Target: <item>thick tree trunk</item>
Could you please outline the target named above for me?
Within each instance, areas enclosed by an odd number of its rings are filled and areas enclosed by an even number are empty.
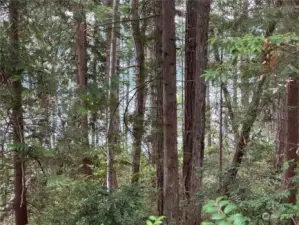
[[[286,144],[284,156],[285,162],[288,162],[292,160],[283,175],[283,186],[291,191],[288,197],[288,203],[296,204],[296,187],[293,179],[296,174],[295,171],[297,162],[298,136],[298,78],[292,77],[288,80],[287,93],[287,107],[286,125],[287,123],[286,130]],[[293,221],[292,224],[296,224]]]
[[[196,54],[196,67],[195,86],[194,84],[195,92],[193,108],[193,125],[192,129],[194,133],[193,140],[192,166],[191,175],[191,188],[190,192],[193,199],[190,210],[192,213],[188,225],[199,225],[201,222],[200,207],[197,199],[196,202],[196,195],[200,190],[202,183],[202,174],[204,155],[205,123],[205,111],[206,89],[206,85],[205,80],[201,76],[206,68],[208,59],[207,57],[209,25],[209,19],[211,4],[211,0],[203,0],[198,3],[197,28],[196,41],[197,39]]]
[[[110,57],[111,57],[110,62],[110,66],[111,66],[109,74],[110,74],[110,90],[109,102],[110,100],[109,108],[109,112],[110,118],[108,136],[108,145],[107,168],[107,189],[109,190],[116,187],[116,172],[114,166],[114,155],[116,151],[120,144],[119,141],[120,126],[119,109],[118,105],[119,99],[119,71],[117,68],[118,64],[117,49],[118,40],[117,33],[118,29],[115,23],[113,23],[112,28],[111,36]],[[113,22],[117,21],[117,16],[118,10],[119,0],[113,0]]]
[[[176,86],[176,46],[175,42],[176,38],[175,33],[175,0],[162,0],[162,16],[163,30],[162,34],[163,56],[163,94],[164,98],[163,103],[163,116],[164,138],[164,214],[167,218],[169,225],[179,225],[179,188],[178,165],[177,138],[177,115]]]
[[[156,167],[156,184],[158,192],[157,207],[158,215],[161,216],[163,215],[164,200],[163,197],[163,189],[164,171],[163,164],[164,160],[163,145],[164,136],[163,129],[163,87],[162,78],[163,80],[162,73],[162,18],[161,14],[162,8],[162,0],[155,0],[155,14],[158,15],[155,20],[155,31],[156,35],[155,52],[155,57],[156,61],[155,66],[156,66],[155,75],[156,82],[155,83],[155,95],[156,93],[155,100],[156,111],[155,120],[155,132],[154,147]]]
[[[13,137],[14,144],[19,145],[24,144],[24,126],[22,104],[22,82],[20,70],[17,67],[20,58],[19,55],[19,17],[18,0],[11,0],[9,6],[10,33],[11,55],[11,63],[10,76],[12,77],[17,75],[20,76],[19,79],[12,79],[12,91],[13,95],[12,100],[12,115]],[[28,224],[27,207],[26,189],[25,174],[25,161],[23,158],[23,154],[21,153],[19,148],[17,148],[14,153],[14,190],[15,198],[14,202],[15,218],[15,225],[23,225]]]
[[[133,37],[135,45],[136,61],[136,86],[137,90],[136,108],[134,121],[133,128],[133,135],[134,139],[133,148],[132,171],[131,183],[138,183],[139,179],[140,167],[141,152],[142,138],[144,131],[144,125],[145,103],[145,89],[144,85],[145,79],[145,61],[144,38],[144,34],[141,30],[138,9],[139,11],[139,0],[132,0],[132,27]]]
[[[193,123],[193,116],[194,94],[194,83],[195,77],[199,74],[196,74],[196,29],[198,9],[198,0],[188,0],[187,3],[186,27],[185,38],[185,61],[186,59],[185,68],[185,81],[184,120],[184,125],[183,148],[183,179],[185,191],[184,189],[184,199],[188,205],[190,201],[191,179],[192,161],[193,137],[194,133],[192,129]],[[186,219],[188,219],[187,210],[185,214]]]

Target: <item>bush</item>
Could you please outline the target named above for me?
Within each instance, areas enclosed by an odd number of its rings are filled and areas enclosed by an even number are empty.
[[[31,224],[42,225],[58,225],[113,225],[127,225],[142,224],[141,220],[151,213],[146,205],[146,202],[141,194],[144,193],[144,188],[137,186],[124,186],[118,189],[108,192],[105,187],[100,187],[99,184],[85,181],[73,181],[64,179],[54,184],[47,185],[46,196],[48,196],[47,204],[44,208],[33,213],[34,217]]]

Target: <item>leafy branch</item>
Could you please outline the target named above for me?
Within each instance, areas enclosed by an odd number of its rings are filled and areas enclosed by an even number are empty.
[[[211,219],[214,222],[206,221],[201,223],[201,225],[246,225],[248,220],[247,218],[238,213],[234,213],[235,209],[237,209],[237,206],[229,201],[229,200],[225,199],[225,197],[220,197],[215,200],[212,200],[208,201],[208,203],[203,206],[203,212],[209,214]]]

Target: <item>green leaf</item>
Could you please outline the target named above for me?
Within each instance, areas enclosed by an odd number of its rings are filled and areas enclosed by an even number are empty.
[[[231,204],[229,205],[227,205],[224,210],[224,213],[227,214],[228,214],[237,208],[235,205]]]
[[[221,196],[221,197],[216,198],[216,202],[220,202],[222,200],[227,198],[225,196]]]
[[[161,220],[160,221],[166,218],[165,216],[161,216],[157,218],[157,220]]]
[[[157,220],[157,217],[153,216],[150,216],[149,219],[153,221]]]
[[[153,223],[151,221],[147,220],[146,223],[146,225],[153,225]]]
[[[231,220],[234,220],[238,217],[243,216],[241,214],[237,213],[238,214],[234,214],[229,217]]]
[[[245,224],[246,220],[243,216],[238,216],[240,217],[236,217],[236,219],[235,219],[233,224],[236,225],[241,225]]]
[[[214,225],[214,223],[212,222],[202,222],[201,225]]]
[[[229,219],[232,220],[234,225],[241,225],[245,224],[246,220],[246,218],[240,214],[238,212],[237,214],[233,214],[232,217],[231,215]]]
[[[215,206],[211,206],[206,208],[205,207],[204,212],[211,214],[214,213],[219,212],[219,209]]]
[[[221,221],[219,221],[218,225],[231,225],[231,223],[227,221],[223,220]]]
[[[223,200],[218,203],[220,207],[221,206],[222,207],[228,205],[230,202],[227,200]]]
[[[223,213],[215,213],[217,214],[212,214],[211,218],[214,220],[222,220],[226,218],[226,215]]]

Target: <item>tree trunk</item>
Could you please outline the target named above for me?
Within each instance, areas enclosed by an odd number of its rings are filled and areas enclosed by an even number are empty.
[[[87,85],[87,40],[86,35],[87,25],[85,20],[85,16],[83,12],[83,8],[80,6],[78,6],[79,10],[76,11],[77,15],[76,22],[76,53],[77,75],[77,85],[79,90],[81,91],[86,89]],[[86,113],[80,116],[80,129],[83,135],[83,144],[84,148],[87,148],[89,144],[88,135],[88,114]],[[92,175],[91,163],[92,165],[91,159],[85,157],[83,160],[83,170],[85,175]],[[86,110],[86,103],[81,99],[81,104]]]
[[[219,190],[221,189],[222,185],[222,179],[223,155],[223,99],[222,86],[222,82],[220,82],[220,96],[219,113],[219,148],[218,158],[219,174]]]
[[[162,21],[163,27],[162,31],[163,71],[163,94],[164,98],[163,105],[163,116],[164,138],[164,214],[167,218],[169,225],[179,225],[179,188],[178,165],[177,138],[177,115],[176,86],[176,46],[175,42],[176,38],[175,33],[175,0],[162,0]]]
[[[278,100],[278,108],[276,111],[277,117],[276,136],[276,152],[275,167],[276,171],[280,171],[283,164],[283,161],[285,149],[286,145],[284,144],[287,143],[286,138],[286,134],[285,136],[286,130],[286,124],[287,126],[286,119],[286,99],[285,92],[282,97]]]
[[[144,85],[145,79],[145,67],[144,38],[144,34],[141,32],[139,16],[138,9],[139,11],[139,0],[132,0],[132,27],[133,37],[135,45],[136,61],[136,84],[137,98],[136,103],[135,116],[133,126],[133,135],[134,139],[133,148],[132,171],[131,183],[138,183],[139,179],[140,167],[141,152],[142,138],[144,131],[144,126],[145,102],[145,89]]]
[[[117,31],[118,29],[116,23],[118,16],[117,17],[118,10],[119,0],[113,0],[113,22],[111,36],[111,41],[110,52],[109,56],[111,57],[110,62],[110,66],[111,66],[109,74],[110,74],[110,86],[109,93],[110,91],[109,102],[110,100],[109,107],[109,112],[110,118],[108,134],[108,145],[107,168],[107,188],[108,190],[116,188],[116,172],[114,166],[114,155],[117,150],[120,146],[119,140],[120,126],[119,109],[118,105],[119,101],[119,71],[117,67],[118,66],[117,47],[118,42]]]
[[[98,23],[95,17],[95,24],[93,28],[93,39],[94,45],[93,43],[92,50],[93,60],[91,64],[92,64],[92,74],[91,78],[92,78],[93,85],[97,85],[99,83],[97,82],[98,76],[97,78],[98,71],[97,66],[99,58],[98,55],[98,49],[100,45],[99,41],[100,39],[100,35],[99,26],[96,24]],[[91,145],[95,148],[97,145],[97,136],[98,134],[97,129],[98,111],[97,109],[92,109],[91,114],[91,123],[90,121],[91,127]]]
[[[298,104],[298,74],[291,74],[287,82],[287,88],[286,101],[287,107],[286,111],[285,138],[286,142],[284,148],[284,162],[288,162],[288,168],[284,171],[283,176],[282,182],[283,188],[288,189],[290,193],[287,199],[288,203],[296,206],[296,198],[297,188],[296,182],[294,179],[296,175],[296,170],[298,158]],[[297,13],[291,12],[288,17],[284,22],[285,30],[288,32],[294,32],[294,28],[289,23],[290,18],[297,20]],[[299,7],[299,0],[284,3],[288,7]],[[296,225],[296,222],[293,217],[290,221],[290,225]]]
[[[13,95],[12,100],[12,115],[13,137],[14,144],[19,145],[24,145],[24,125],[22,105],[22,86],[21,71],[17,67],[20,59],[19,54],[19,15],[18,0],[11,0],[9,6],[10,33],[11,57],[10,74],[11,78],[17,74],[19,79],[12,79],[12,91]],[[15,198],[14,202],[15,218],[15,225],[23,225],[28,224],[27,207],[26,188],[25,179],[25,160],[23,159],[23,155],[20,151],[20,148],[16,148],[14,154],[14,190]]]
[[[163,189],[164,171],[163,164],[164,160],[163,145],[164,136],[163,129],[163,100],[162,63],[162,18],[161,14],[162,6],[162,0],[155,0],[155,14],[158,15],[155,20],[155,31],[156,35],[155,52],[155,61],[156,59],[155,66],[156,70],[155,71],[155,80],[156,78],[155,87],[155,95],[156,93],[155,100],[156,111],[155,120],[155,132],[154,147],[156,167],[156,184],[158,192],[157,207],[158,215],[161,216],[163,215],[164,200],[163,197]]]
[[[208,130],[207,139],[207,146],[210,147],[211,147],[212,143],[212,133],[211,129],[212,129],[211,123],[212,117],[212,111],[210,97],[210,85],[208,82],[206,85],[206,102],[208,115],[207,118],[208,118],[207,125],[207,132]]]
[[[295,183],[293,179],[296,174],[295,172],[297,160],[298,138],[298,78],[291,77],[288,82],[287,91],[287,104],[286,129],[286,146],[284,155],[285,163],[290,161],[289,166],[286,170],[283,175],[283,186],[291,191],[288,197],[288,203],[296,204],[296,188]],[[291,224],[295,224],[292,220]]]
[[[193,140],[192,166],[191,175],[191,188],[190,192],[193,199],[191,205],[194,205],[190,208],[191,216],[188,225],[199,225],[201,221],[200,208],[201,208],[196,200],[196,195],[200,190],[202,183],[202,174],[204,155],[205,123],[205,109],[206,91],[206,87],[205,80],[201,76],[206,68],[208,59],[207,55],[208,43],[209,19],[211,3],[211,0],[203,0],[198,3],[197,28],[196,39],[197,43],[196,50],[196,67],[195,86],[194,84],[195,92],[193,108],[193,125],[192,129],[194,133]]]
[[[86,27],[87,29],[86,23],[83,18],[82,20],[76,21],[77,22],[76,27],[76,49],[77,67],[78,73],[77,84],[80,89],[82,89],[86,88],[87,84],[87,66],[86,45]],[[84,137],[88,140],[88,122],[87,115],[82,115],[81,118],[80,127]],[[84,106],[84,102],[82,102],[83,107]]]
[[[111,43],[112,25],[108,24],[105,30],[106,30],[106,79],[109,80],[110,78],[110,59]],[[112,8],[112,0],[107,0],[106,2],[106,6],[110,8],[111,6]]]
[[[197,0],[187,0],[187,7],[185,41],[185,58],[186,62],[185,67],[185,81],[184,120],[184,125],[183,148],[183,171],[184,193],[184,197],[186,204],[190,203],[191,177],[192,162],[193,136],[194,133],[192,129],[193,121],[193,116],[194,94],[194,82],[196,75],[196,34],[197,14],[198,12],[197,7],[198,5]],[[188,220],[187,210],[185,214],[186,220]]]
[[[235,147],[235,151],[232,162],[231,167],[228,171],[227,176],[223,182],[222,190],[225,194],[229,194],[228,190],[228,186],[234,182],[235,180],[244,156],[245,152],[244,153],[245,148],[250,140],[249,139],[251,130],[254,123],[258,115],[261,97],[263,92],[263,88],[266,81],[267,77],[265,73],[265,67],[269,67],[267,64],[263,64],[265,52],[262,51],[261,62],[263,66],[260,73],[261,79],[258,81],[257,88],[253,93],[252,99],[246,111],[246,116],[243,121],[240,134],[238,131],[238,126],[236,123],[235,116],[233,111],[230,97],[227,89],[223,84],[223,91],[229,116],[231,120],[233,132],[236,139]],[[270,24],[266,31],[266,39],[273,33],[275,29],[276,23],[270,23]],[[276,4],[280,4],[279,2]]]
[[[224,182],[223,186],[223,190],[226,194],[228,191],[228,187],[231,183],[235,181],[238,171],[245,153],[244,150],[250,140],[249,139],[251,129],[258,115],[260,103],[261,95],[265,81],[266,81],[266,76],[264,75],[260,81],[259,81],[257,89],[255,91],[250,104],[247,111],[246,116],[243,123],[242,124],[241,132],[238,136],[238,137],[233,158],[231,167],[228,172],[228,174]],[[226,97],[226,101],[229,102],[227,98],[227,92],[226,87],[225,89],[223,85],[223,90]],[[234,122],[234,115],[231,113],[229,113],[232,121],[233,124]],[[228,110],[231,111],[231,109]]]

